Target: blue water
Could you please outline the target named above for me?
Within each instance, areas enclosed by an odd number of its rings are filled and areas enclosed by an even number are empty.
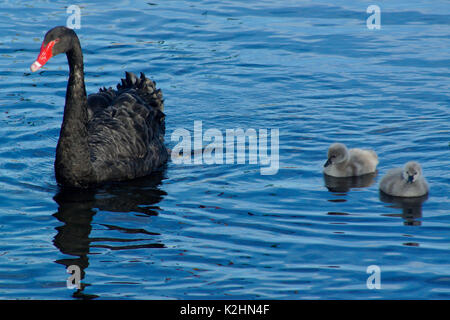
[[[53,26],[67,24],[66,1],[2,1],[0,10],[0,299],[363,299],[450,299],[450,203],[449,199],[450,5],[447,1],[253,1],[101,1],[69,3],[81,6],[81,29],[77,30],[84,51],[87,91],[91,93],[104,86],[115,86],[125,71],[144,72],[164,91],[168,147],[177,144],[170,138],[175,129],[194,130],[194,121],[202,121],[203,129],[279,129],[279,169],[276,175],[260,175],[261,164],[176,164],[170,161],[161,173],[136,181],[108,186],[89,192],[61,192],[54,179],[53,164],[62,117],[68,69],[65,56],[54,57],[37,74],[30,74],[29,67],[36,58],[45,32]],[[337,140],[351,147],[373,148],[379,155],[378,175],[364,184],[332,185],[323,179],[322,170],[329,144]],[[420,162],[431,189],[428,198],[416,203],[398,203],[379,198],[378,181],[387,170],[413,159]],[[83,290],[67,289],[68,265],[79,265],[83,272]],[[381,30],[368,30],[366,8],[373,3],[381,7]],[[371,265],[380,266],[381,289],[368,290],[366,268]]]

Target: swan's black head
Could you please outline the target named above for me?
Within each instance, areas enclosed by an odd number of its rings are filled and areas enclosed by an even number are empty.
[[[42,43],[41,48],[39,55],[37,59],[31,66],[31,71],[34,72],[41,68],[50,58],[58,54],[67,52],[71,50],[73,43],[74,39],[78,40],[77,36],[73,30],[63,26],[59,26],[52,29],[47,32]]]

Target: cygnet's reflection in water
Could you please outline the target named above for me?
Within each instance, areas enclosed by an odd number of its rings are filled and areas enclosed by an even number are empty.
[[[398,208],[402,209],[402,214],[386,214],[386,216],[398,216],[404,218],[404,225],[419,226],[421,225],[421,221],[419,220],[422,216],[422,205],[428,198],[428,194],[420,197],[394,197],[387,194],[380,190],[379,195],[381,201],[390,204],[389,207],[394,208]]]
[[[349,177],[339,177],[341,178],[331,176],[324,174],[324,181],[326,186],[330,192],[337,192],[341,193],[350,191],[353,188],[359,188],[368,187],[374,183],[377,172],[373,172],[375,173],[371,173],[359,176]]]
[[[64,254],[75,256],[74,258],[60,259],[55,262],[66,266],[75,265],[79,266],[81,270],[81,280],[85,275],[85,269],[89,266],[88,255],[92,247],[107,248],[111,250],[142,248],[160,248],[165,246],[156,239],[159,234],[147,231],[143,228],[130,229],[108,224],[101,224],[109,230],[118,230],[125,233],[138,233],[145,236],[145,244],[118,246],[95,244],[102,241],[111,241],[115,244],[134,241],[142,241],[143,239],[112,238],[112,237],[98,239],[90,237],[93,218],[97,211],[123,212],[141,216],[154,216],[159,214],[157,205],[167,194],[158,188],[164,178],[165,170],[161,170],[147,177],[129,181],[109,184],[96,189],[87,190],[61,189],[54,198],[58,205],[58,210],[53,216],[65,224],[56,228],[57,232],[53,242],[56,247]],[[82,283],[82,287],[74,293],[74,297],[85,299],[95,298],[95,295],[88,295],[83,293],[84,286],[89,285]]]

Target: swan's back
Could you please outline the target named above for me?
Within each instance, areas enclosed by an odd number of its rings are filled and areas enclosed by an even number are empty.
[[[334,163],[324,168],[324,173],[334,177],[353,177],[360,176],[376,172],[376,168],[378,164],[378,158],[376,154],[373,150],[367,150],[355,148],[348,150],[348,160],[338,163]]]
[[[163,110],[164,106],[161,91],[156,89],[154,82],[146,78],[143,73],[139,79],[134,74],[126,72],[126,78],[117,86],[117,90],[102,88],[99,92],[88,97],[88,109],[89,119],[88,126],[89,144],[91,159],[97,182],[131,179],[147,175],[167,160],[168,153],[164,143],[165,126]]]
[[[377,166],[379,162],[377,154],[372,150],[367,150],[355,148],[349,150],[350,156],[350,165],[354,167],[354,171],[355,175],[360,175],[375,172]]]

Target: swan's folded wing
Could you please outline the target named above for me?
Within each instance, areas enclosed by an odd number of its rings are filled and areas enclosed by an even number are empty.
[[[90,94],[88,97],[88,119],[91,120],[95,114],[102,111],[106,108],[112,105],[114,100],[117,96],[117,91],[113,90],[111,87],[107,89],[104,87],[99,90],[99,93]]]
[[[126,76],[117,86],[117,90],[115,90],[110,87],[107,89],[106,87],[100,88],[98,92],[88,96],[88,113],[89,119],[92,119],[96,113],[102,111],[108,107],[115,105],[118,99],[120,99],[121,95],[126,93],[130,94],[143,105],[164,111],[164,104],[162,92],[161,90],[156,88],[156,82],[149,79],[142,72],[139,78],[132,73],[126,72]]]
[[[141,100],[141,103],[150,107],[155,108],[161,111],[164,111],[164,102],[162,92],[161,90],[156,88],[156,82],[149,79],[142,72],[139,78],[132,73],[126,72],[126,79],[121,79],[121,83],[117,84],[118,96],[124,93],[128,93],[133,95],[137,98]]]
[[[94,171],[101,173],[101,180],[109,180],[126,177],[130,179],[148,174],[168,159],[167,151],[164,145],[164,114],[158,109],[140,103],[139,98],[129,93],[123,93],[114,100],[114,104],[96,113],[89,123],[88,127],[89,135],[89,143]]]

